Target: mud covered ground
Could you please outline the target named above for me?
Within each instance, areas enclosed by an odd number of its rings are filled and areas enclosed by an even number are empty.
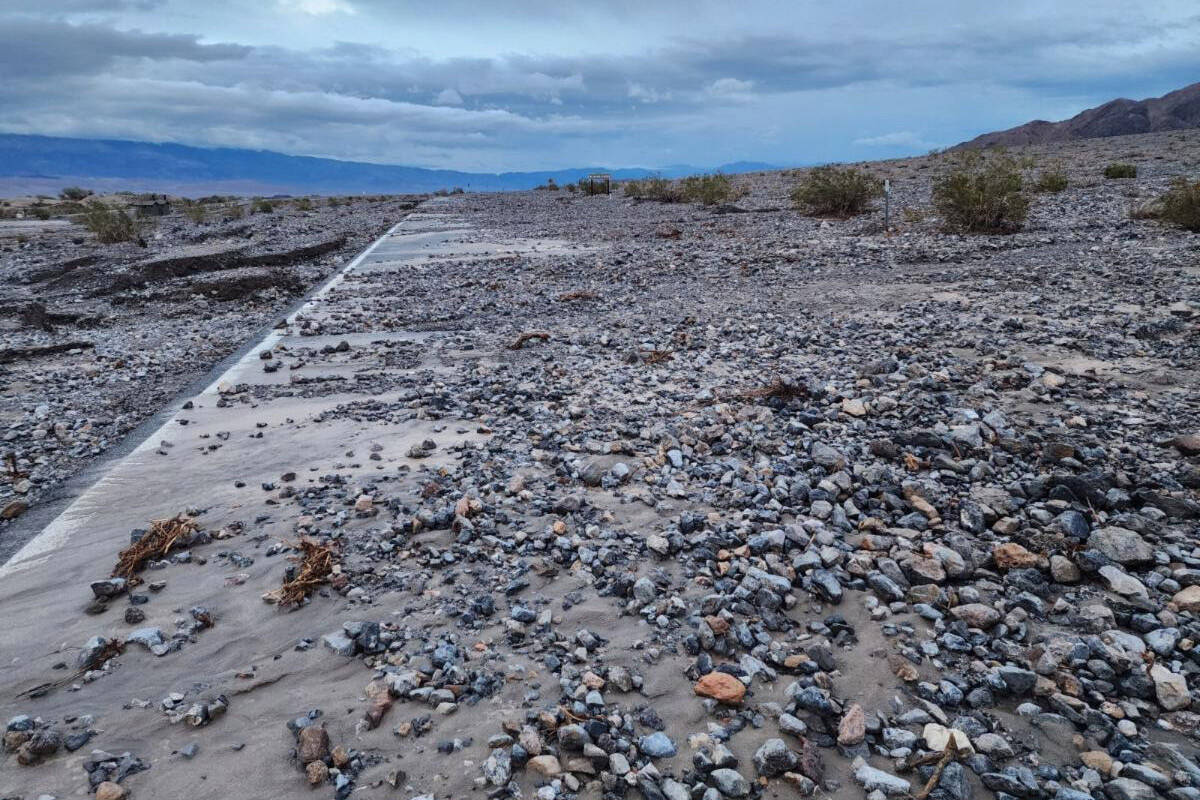
[[[298,210],[291,201],[276,202],[274,212],[224,220],[226,204],[197,224],[180,213],[143,223],[142,243],[103,245],[81,226],[62,219],[0,221],[0,464],[7,479],[0,480],[0,546],[0,556],[12,555],[14,543],[4,532],[25,507],[34,507],[182,390],[242,344],[251,333],[273,323],[298,297],[390,226],[415,200],[399,197],[385,202],[357,201],[331,208],[318,201],[309,212]]]
[[[254,797],[315,796],[379,798],[605,798],[880,797],[1190,798],[1200,796],[1194,692],[1200,689],[1200,529],[1200,237],[1128,214],[1196,165],[1200,137],[1171,134],[1071,145],[1040,155],[1064,162],[1072,187],[1036,198],[1028,227],[1013,236],[946,235],[929,208],[930,180],[946,163],[935,157],[873,166],[893,180],[893,232],[884,233],[881,211],[850,220],[807,219],[786,208],[790,175],[740,176],[750,193],[731,206],[704,208],[545,191],[451,198],[422,206],[393,237],[175,416],[0,577],[0,601],[15,621],[1,636],[0,709],[12,716],[0,784],[13,797],[70,796],[109,781],[113,798],[227,794],[251,785]],[[196,526],[134,586],[103,581],[134,529],[187,510]],[[338,567],[299,609],[275,602],[302,536]],[[1105,182],[1099,173],[1113,159],[1139,164],[1139,179]]]

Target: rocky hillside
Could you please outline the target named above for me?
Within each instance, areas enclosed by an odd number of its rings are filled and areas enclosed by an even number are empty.
[[[1200,83],[1195,83],[1160,97],[1136,101],[1121,97],[1097,107],[1086,110],[1067,120],[1056,122],[1035,120],[1007,130],[984,134],[958,146],[959,148],[1008,147],[1196,128],[1200,127]]]

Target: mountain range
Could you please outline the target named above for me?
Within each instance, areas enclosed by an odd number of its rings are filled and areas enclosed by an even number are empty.
[[[531,172],[477,173],[288,155],[270,151],[229,148],[203,148],[177,144],[0,133],[0,196],[39,192],[52,194],[65,185],[77,184],[100,191],[124,190],[193,193],[278,194],[420,193],[459,187],[474,191],[528,190],[551,179],[563,186],[594,172],[608,172],[618,179],[642,178],[656,173],[671,178],[710,170],[688,165],[673,165],[659,169],[609,169],[593,167]],[[714,168],[729,174],[779,168],[756,162],[735,162]]]
[[[1200,128],[1200,82],[1188,86],[1159,97],[1137,101],[1123,98],[1116,99],[1082,112],[1069,119],[1058,122],[1035,120],[1007,130],[983,134],[969,141],[959,144],[957,148],[1007,147],[1154,132]]]

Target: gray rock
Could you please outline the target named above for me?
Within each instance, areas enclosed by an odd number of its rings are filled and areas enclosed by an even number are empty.
[[[1154,548],[1136,532],[1116,526],[1109,526],[1092,532],[1087,541],[1088,548],[1097,550],[1113,561],[1128,566],[1148,563],[1154,560]]]
[[[669,758],[677,755],[677,748],[674,742],[664,733],[660,731],[639,738],[638,746],[642,753],[652,758]]]
[[[750,782],[738,772],[729,768],[721,768],[713,771],[709,777],[714,785],[723,796],[738,798],[747,796],[752,788]]]

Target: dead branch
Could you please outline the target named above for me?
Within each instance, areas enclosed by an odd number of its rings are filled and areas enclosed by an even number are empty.
[[[508,345],[508,349],[515,350],[522,349],[525,343],[534,339],[538,339],[544,342],[550,340],[550,333],[545,331],[532,331],[530,332],[524,332],[519,335],[515,341]]]
[[[198,527],[192,519],[182,514],[172,518],[152,521],[148,531],[128,548],[120,552],[118,561],[112,572],[112,576],[125,578],[132,586],[141,581],[135,576],[150,559],[165,557],[180,540],[194,532]]]

